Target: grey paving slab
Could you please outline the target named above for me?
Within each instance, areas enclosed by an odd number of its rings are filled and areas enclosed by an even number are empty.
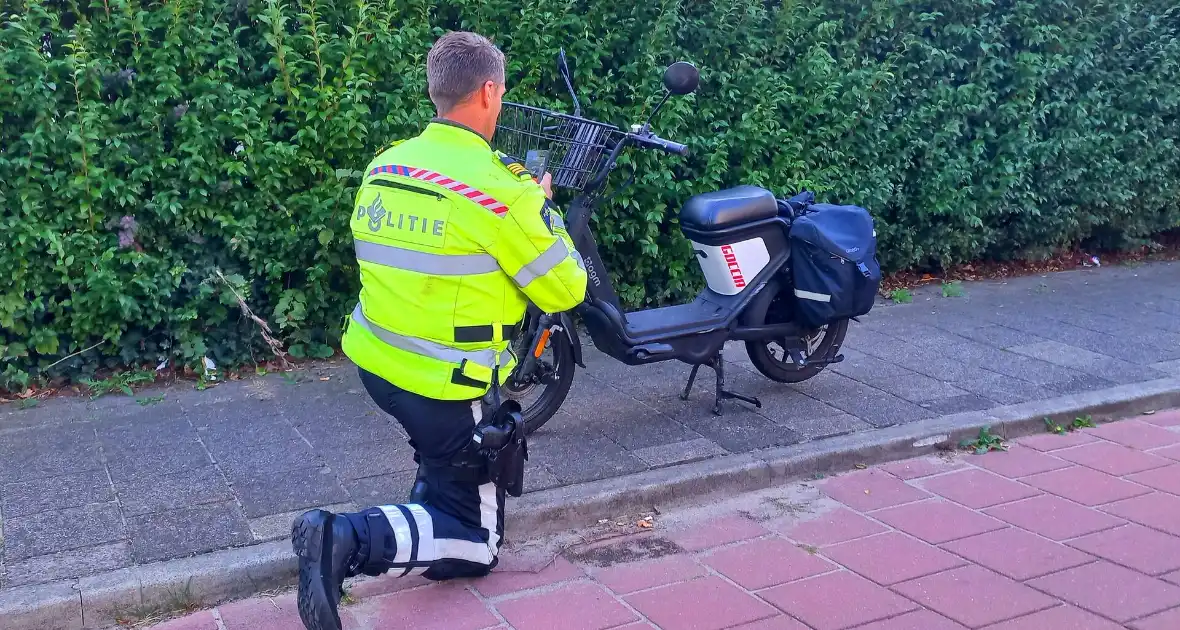
[[[76,549],[70,549],[47,555],[43,555],[13,562],[9,565],[12,579],[5,585],[11,587],[42,584],[62,580],[74,579],[127,567],[132,564],[129,542],[117,542]]]
[[[132,452],[157,448],[180,442],[189,442],[196,441],[198,434],[191,424],[182,417],[151,417],[132,424],[112,424],[101,422],[95,422],[95,433],[99,442],[108,454],[117,454],[121,452]]]
[[[92,470],[55,477],[35,478],[16,483],[6,483],[0,486],[0,514],[7,518],[12,518],[42,512],[82,506],[89,504],[108,502],[114,500],[114,492],[106,470],[102,469]]]
[[[964,395],[966,392],[946,382],[901,368],[885,360],[852,350],[844,352],[846,361],[830,367],[833,372],[846,376],[861,383],[891,394],[908,401],[920,404]]]
[[[652,468],[704,459],[728,453],[713,441],[703,438],[647,447],[634,450],[633,454]]]
[[[137,478],[154,477],[204,468],[213,463],[204,446],[194,437],[179,438],[175,443],[137,444],[130,446],[114,446],[109,450],[104,448],[108,469],[113,480],[118,483]]]
[[[347,501],[350,496],[329,468],[308,468],[272,473],[260,474],[245,482],[235,484],[234,488],[240,500],[246,516],[252,518],[304,508],[308,508]]]
[[[367,410],[358,415],[344,416],[297,416],[293,429],[315,447],[322,449],[330,449],[358,444],[399,440],[406,440],[406,434],[393,418],[379,411]],[[367,396],[363,392],[355,396]]]
[[[953,383],[973,381],[996,374],[974,364],[966,362],[955,356],[937,351],[928,350],[878,332],[858,330],[855,335],[850,333],[848,342],[845,347],[865,353],[919,374]]]
[[[1065,395],[1099,390],[1113,387],[1114,383],[1093,375],[1086,374],[1083,374],[1060,381],[1049,383],[1045,386],[1059,395]]]
[[[758,410],[759,414],[780,424],[794,428],[803,434],[814,436],[814,432],[802,430],[801,427],[846,415],[846,412],[782,384],[771,382],[759,376],[749,375],[744,378],[735,379],[743,393],[761,398],[764,407]]]
[[[242,418],[237,422],[223,422],[196,427],[196,434],[208,450],[219,451],[245,446],[251,446],[275,442],[292,442],[301,440],[301,434],[281,416],[258,416],[254,417]]]
[[[799,443],[803,437],[792,429],[767,418],[751,410],[745,403],[731,400],[723,401],[724,413],[721,417],[714,416],[711,410],[712,402],[707,402],[699,398],[694,398],[699,406],[683,416],[684,422],[696,432],[729,452],[738,453]]]
[[[776,384],[756,372],[740,342],[726,344],[728,389],[762,399],[762,409],[727,400],[723,417],[712,415],[714,372],[703,367],[688,401],[678,399],[691,368],[678,363],[627,367],[596,351],[584,335],[585,363],[562,410],[531,438],[525,492],[608,479],[664,467],[865,432],[924,419],[1099,390],[1180,372],[1180,263],[1128,270],[1107,268],[967,285],[964,298],[944,299],[936,285],[917,290],[912,305],[881,304],[849,330],[844,347],[846,361],[799,385]],[[301,367],[294,380],[273,375],[224,383],[203,392],[184,385],[158,390],[166,396],[160,404],[141,406],[128,396],[50,400],[29,411],[0,404],[0,590],[129,565],[176,558],[283,537],[293,515],[309,507],[386,505],[406,499],[416,469],[403,429],[369,399],[352,365],[343,360]]]
[[[413,451],[404,439],[397,439],[383,442],[363,443],[331,449],[316,449],[317,461],[326,463],[341,479],[350,480],[416,469],[417,465],[413,461]],[[310,465],[305,463],[303,467]]]
[[[249,445],[240,445],[231,443],[211,444],[209,450],[218,465],[232,482],[249,479],[260,474],[301,469],[313,466],[320,466],[324,463],[303,439],[289,439],[287,440]]]
[[[1069,309],[1068,322],[1074,326],[1115,336],[1142,344],[1172,348],[1180,348],[1180,333],[1169,331],[1166,327],[1157,325],[1171,322],[1173,318],[1157,320],[1150,318],[1136,318],[1138,323],[1126,314],[1119,316],[1110,315],[1090,310],[1090,305]]]
[[[211,463],[202,467],[160,475],[145,475],[116,479],[114,483],[125,516],[136,516],[156,511],[187,508],[193,506],[232,500],[234,495],[221,471]]]
[[[374,476],[346,481],[345,484],[351,498],[355,503],[366,506],[377,505],[387,505],[405,501],[411,490],[416,474],[413,469],[401,472]]]
[[[1124,335],[1118,336],[1074,325],[1064,320],[1069,317],[1067,309],[1056,309],[1042,317],[1033,317],[1026,313],[1008,319],[1014,326],[1018,326],[1026,330],[1034,330],[1044,339],[1091,350],[1097,353],[1135,363],[1142,364],[1180,358],[1180,346],[1154,343],[1136,336]]]
[[[987,399],[999,405],[1009,405],[1047,398],[1061,394],[1056,390],[1052,389],[1049,385],[1038,385],[1013,377],[983,370],[979,370],[975,377],[970,379],[952,381],[952,384],[959,388]]]
[[[976,327],[962,327],[946,326],[941,328],[969,339],[987,344],[1002,349],[1007,349],[1015,346],[1033,344],[1046,340],[1032,333],[995,324]]]
[[[566,430],[575,427],[591,428],[597,432],[609,436],[611,440],[628,450],[633,450],[699,438],[701,436],[681,422],[674,410],[668,410],[659,401],[669,398],[670,392],[658,392],[648,396],[646,401],[641,401],[614,390],[610,386],[583,375],[571,392],[571,400],[580,401],[570,405],[560,424],[552,420],[553,425],[541,429]]]
[[[184,509],[168,510],[127,518],[134,561],[142,564],[170,558],[177,558],[252,543],[253,539],[248,522],[236,503],[228,502]]]
[[[959,413],[989,409],[995,406],[994,402],[982,396],[968,393],[947,398],[943,398],[919,404],[923,408],[937,415],[951,415]]]
[[[56,431],[31,430],[6,433],[1,441],[4,445],[0,453],[0,477],[9,483],[74,474],[103,468],[99,445],[88,428],[80,431],[61,434]],[[60,439],[69,434],[69,439]]]
[[[535,462],[544,466],[564,484],[598,480],[646,470],[648,465],[603,435],[587,431],[572,431],[538,436],[530,442],[530,458]],[[587,452],[592,452],[593,456],[588,457]]]
[[[843,435],[871,429],[872,425],[850,414],[842,413],[836,415],[816,417],[796,417],[786,420],[777,420],[778,423],[792,430],[803,441],[807,441]]]
[[[858,382],[838,374],[828,373],[814,379],[792,386],[801,392],[857,417],[875,427],[882,427],[911,422],[922,419],[933,417],[933,413],[915,404]]]
[[[88,547],[126,539],[127,535],[117,505],[113,502],[39,513],[15,518],[6,518],[4,522],[4,557],[7,564],[39,556]]]
[[[566,485],[545,466],[533,463],[526,464],[526,474],[524,487],[525,493],[534,492]]]
[[[1165,373],[1143,365],[1132,363],[1070,345],[1054,341],[1046,341],[1038,343],[1012,347],[1010,351],[1073,369],[1113,383],[1122,384],[1151,380],[1164,377]]]

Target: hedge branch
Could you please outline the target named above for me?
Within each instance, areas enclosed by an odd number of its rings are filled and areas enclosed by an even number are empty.
[[[233,293],[238,302],[240,308],[244,314],[255,322],[260,327],[260,334],[284,368],[289,368],[292,364],[286,359],[287,354],[282,348],[282,344],[271,336],[271,330],[267,322],[254,314],[247,304],[244,299],[222,273],[220,269],[216,269],[215,272],[217,276]]]

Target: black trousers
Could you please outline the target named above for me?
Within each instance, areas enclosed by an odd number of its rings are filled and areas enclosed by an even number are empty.
[[[430,579],[449,579],[455,577],[475,577],[487,574],[496,564],[503,536],[505,492],[487,480],[477,481],[433,467],[423,467],[420,476],[425,482],[427,491],[416,503],[376,507],[367,511],[372,514],[379,509],[388,521],[397,545],[385,544],[384,563],[392,567],[389,571],[401,575],[421,574]],[[382,410],[394,417],[405,430],[416,453],[426,461],[451,460],[471,443],[475,427],[489,410],[481,400],[463,401],[434,400],[403,390],[367,371],[360,370],[361,381],[369,394]],[[358,531],[362,547],[382,542],[364,540],[368,532]]]

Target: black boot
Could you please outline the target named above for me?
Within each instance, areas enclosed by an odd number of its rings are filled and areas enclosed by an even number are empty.
[[[358,544],[354,530],[348,519],[323,510],[311,510],[298,517],[292,527],[292,544],[299,561],[298,607],[301,619],[308,630],[342,630],[338,610],[344,579],[349,576],[349,570],[358,550]]]

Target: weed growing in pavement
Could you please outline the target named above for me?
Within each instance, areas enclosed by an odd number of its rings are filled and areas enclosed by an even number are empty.
[[[191,593],[191,576],[182,588],[176,589],[168,588],[160,601],[156,603],[149,603],[145,602],[134,606],[114,610],[116,623],[121,627],[134,628],[141,628],[158,623],[171,617],[192,613],[204,608],[201,600]]]
[[[17,406],[19,410],[24,410],[33,408],[39,405],[39,400],[31,397],[20,400]]]
[[[942,294],[944,298],[952,298],[961,297],[964,293],[961,281],[957,280],[942,283]]]
[[[990,427],[985,426],[980,429],[978,436],[974,439],[965,439],[960,442],[960,447],[966,449],[972,450],[975,454],[983,454],[993,450],[1001,450],[1005,451],[1009,448],[1002,437],[991,432]]]
[[[1084,428],[1093,428],[1095,425],[1090,415],[1075,418],[1072,422],[1067,425],[1062,425],[1053,421],[1046,417],[1044,421],[1050,433],[1059,434],[1064,434]]]
[[[913,302],[913,295],[907,288],[897,288],[890,292],[889,296],[892,301],[897,304],[907,304]]]
[[[117,373],[106,379],[99,380],[81,379],[82,383],[90,390],[92,400],[119,390],[129,396],[133,395],[133,385],[155,382],[156,372],[149,370],[135,370]]]
[[[159,394],[161,395],[147,397],[137,398],[136,401],[140,406],[149,406],[157,404],[161,402],[165,399],[165,394]]]

